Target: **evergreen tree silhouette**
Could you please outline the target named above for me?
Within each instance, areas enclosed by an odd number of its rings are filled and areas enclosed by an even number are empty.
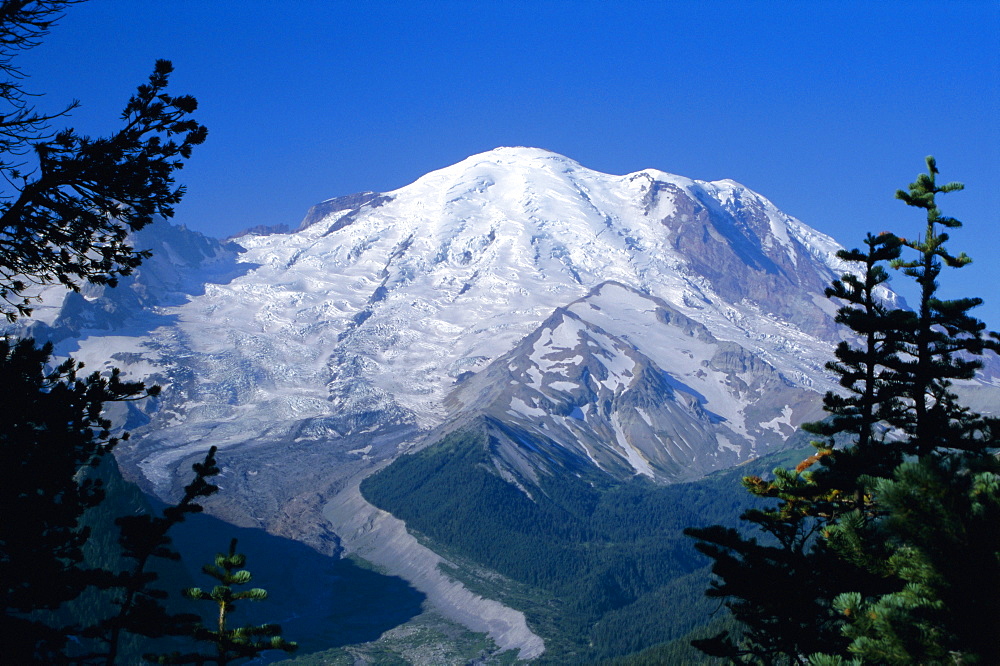
[[[174,184],[174,173],[207,136],[207,129],[189,116],[198,108],[194,96],[172,95],[166,89],[173,67],[168,60],[158,60],[147,83],[139,86],[122,111],[123,127],[108,136],[93,138],[69,129],[51,130],[51,123],[79,104],[74,102],[54,115],[36,111],[30,102],[37,97],[21,88],[24,78],[14,56],[37,45],[67,8],[79,0],[4,0],[0,5],[0,188],[0,313],[10,321],[31,313],[32,286],[58,283],[76,291],[85,283],[115,285],[119,277],[130,274],[149,253],[129,246],[128,234],[144,227],[157,217],[170,218],[185,189]]]
[[[181,555],[173,548],[169,531],[189,514],[202,512],[202,506],[195,501],[216,493],[219,489],[207,479],[220,473],[214,457],[218,448],[212,446],[202,462],[193,464],[194,478],[184,489],[183,497],[177,504],[164,508],[162,516],[147,514],[122,516],[114,520],[120,531],[119,541],[124,559],[132,564],[127,570],[119,572],[97,571],[96,585],[105,590],[118,608],[117,612],[88,626],[80,627],[75,634],[80,638],[96,640],[98,647],[95,651],[73,656],[73,662],[99,664],[110,666],[117,663],[123,634],[128,633],[152,638],[188,635],[199,618],[192,614],[174,614],[167,612],[162,602],[167,596],[167,592],[152,586],[159,576],[148,568],[153,557],[177,561]]]
[[[236,602],[249,601],[264,601],[267,597],[267,592],[259,587],[240,591],[233,590],[238,586],[248,585],[252,580],[252,574],[245,568],[246,556],[236,551],[237,539],[233,538],[230,544],[229,552],[217,554],[213,564],[204,565],[201,571],[219,581],[210,592],[197,588],[190,588],[183,591],[184,596],[192,600],[212,602],[217,606],[216,622],[213,628],[199,626],[192,632],[196,639],[214,644],[215,650],[213,654],[181,653],[157,656],[150,655],[145,657],[160,664],[205,664],[214,663],[220,666],[226,666],[239,660],[254,658],[264,651],[277,650],[292,652],[298,648],[296,643],[287,641],[281,637],[281,626],[274,624],[268,624],[230,628],[229,623],[230,617],[237,609]]]
[[[741,663],[855,663],[936,663],[944,658],[993,663],[1000,661],[1000,651],[994,639],[1000,629],[991,594],[976,593],[976,584],[1000,590],[1000,543],[994,529],[1000,498],[1000,467],[994,454],[999,447],[1000,423],[964,407],[952,389],[952,380],[973,378],[984,350],[1000,351],[997,335],[968,313],[981,299],[939,300],[937,280],[945,267],[960,268],[971,261],[964,253],[956,256],[946,251],[947,232],[962,224],[940,213],[935,196],[963,189],[959,183],[936,185],[937,163],[928,156],[928,171],[896,197],[927,212],[926,232],[914,242],[886,233],[866,238],[867,251],[842,251],[838,256],[859,268],[833,283],[826,295],[843,303],[836,319],[854,332],[856,343],[840,343],[829,366],[845,391],[824,396],[829,419],[803,427],[826,438],[813,444],[819,451],[793,470],[775,469],[773,481],[749,476],[743,483],[753,495],[778,501],[772,508],[748,511],[742,516],[762,533],[763,543],[717,526],[685,531],[701,541],[695,547],[712,558],[716,578],[706,595],[722,598],[742,627],[742,636],[720,635],[693,643],[707,653]],[[896,268],[917,281],[921,298],[915,311],[892,308],[878,292],[889,277],[884,266]],[[906,249],[917,252],[915,260],[901,257]]]
[[[139,621],[141,609],[155,606],[156,593],[145,585],[153,579],[144,567],[149,558],[169,553],[156,519],[144,527],[123,521],[122,544],[137,564],[129,574],[89,569],[81,552],[90,532],[79,520],[105,498],[103,484],[89,474],[126,434],[112,436],[113,424],[101,414],[105,403],[155,396],[159,389],[121,380],[119,370],[79,377],[81,365],[70,359],[51,369],[52,346],[0,339],[0,448],[5,460],[0,475],[0,595],[3,606],[4,663],[65,663],[67,636],[84,639],[108,629],[106,648],[87,662],[114,664],[121,631],[162,631]],[[76,290],[86,283],[114,286],[120,276],[129,275],[149,253],[130,247],[127,236],[159,216],[168,218],[185,191],[174,184],[174,174],[206,136],[206,129],[190,117],[198,105],[192,96],[167,93],[171,62],[158,60],[150,77],[125,104],[121,128],[105,137],[91,138],[70,129],[52,130],[52,124],[78,105],[76,101],[51,114],[32,106],[39,96],[25,90],[16,55],[39,44],[65,10],[79,0],[5,0],[0,3],[0,279],[0,312],[9,322],[30,314],[35,286],[55,283]],[[59,608],[89,587],[125,590],[117,624],[63,627],[39,613]],[[196,471],[197,492],[162,518],[172,525],[197,506],[192,500],[206,489],[203,473]]]
[[[0,601],[3,610],[0,626],[5,637],[4,654],[9,663],[56,662],[67,636],[42,622],[32,611],[51,610],[74,598],[95,581],[96,572],[84,567],[82,549],[90,530],[79,523],[84,512],[100,503],[105,495],[103,484],[88,475],[120,440],[111,434],[112,423],[101,414],[106,401],[137,400],[158,393],[156,386],[147,390],[141,383],[121,381],[119,373],[78,375],[82,365],[70,359],[51,369],[52,344],[36,347],[33,341],[0,339],[0,453],[4,462],[0,469],[0,505],[4,514],[0,523]]]

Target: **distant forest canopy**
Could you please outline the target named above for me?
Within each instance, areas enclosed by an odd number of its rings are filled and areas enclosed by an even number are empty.
[[[406,521],[409,530],[428,538],[445,553],[496,571],[513,582],[510,588],[489,580],[465,580],[472,587],[487,585],[507,603],[526,613],[530,626],[546,640],[545,662],[582,663],[629,654],[682,636],[711,622],[719,603],[704,599],[708,560],[699,555],[683,532],[686,527],[720,522],[736,526],[739,515],[756,501],[740,489],[739,478],[746,473],[765,473],[775,465],[806,456],[805,449],[775,454],[736,469],[720,471],[698,482],[659,486],[640,477],[626,483],[617,483],[596,469],[592,479],[566,475],[542,476],[539,487],[530,487],[531,497],[496,473],[487,436],[476,430],[457,432],[417,453],[404,456],[362,483],[361,490],[368,501]]]

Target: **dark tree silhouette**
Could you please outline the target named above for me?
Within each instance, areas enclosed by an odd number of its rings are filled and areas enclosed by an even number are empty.
[[[65,8],[83,0],[6,0],[0,4],[0,99],[4,103],[0,121],[0,169],[5,172],[17,170],[19,158],[30,152],[31,143],[53,138],[49,128],[50,121],[67,114],[80,104],[76,101],[72,102],[60,111],[48,114],[35,110],[31,100],[37,96],[25,91],[22,84],[25,77],[14,57],[20,52],[37,46],[63,12]]]
[[[130,246],[126,235],[149,224],[156,216],[171,217],[185,190],[175,185],[173,175],[190,155],[194,145],[204,142],[208,131],[189,116],[198,106],[190,95],[172,96],[166,90],[172,63],[159,59],[148,82],[140,86],[122,111],[123,127],[107,137],[92,138],[68,129],[50,132],[50,122],[77,106],[75,102],[59,113],[48,115],[35,111],[21,85],[21,73],[12,60],[18,52],[35,45],[72,1],[30,1],[8,0],[0,4],[0,74],[5,77],[0,85],[0,210],[0,311],[9,321],[31,313],[32,286],[59,283],[76,290],[84,283],[115,285],[119,276],[128,275],[148,254]]]
[[[146,586],[153,578],[144,569],[149,557],[171,555],[164,532],[187,512],[200,509],[192,500],[205,494],[210,485],[203,479],[214,469],[213,452],[196,473],[195,494],[140,526],[132,517],[121,520],[123,549],[137,563],[130,572],[119,574],[85,568],[82,551],[90,531],[79,522],[83,513],[101,503],[105,488],[89,473],[126,433],[116,438],[102,411],[107,401],[135,400],[157,394],[159,388],[121,381],[119,370],[79,377],[81,365],[70,359],[51,370],[51,344],[38,348],[32,340],[12,341],[6,338],[0,341],[0,449],[5,459],[0,475],[0,592],[5,663],[61,663],[68,659],[63,648],[70,631],[76,639],[97,632],[108,642],[99,663],[113,663],[121,631],[164,631],[140,623],[143,609],[153,609],[157,593]],[[118,277],[129,274],[149,254],[129,246],[128,235],[159,216],[170,217],[183,192],[172,177],[207,133],[190,115],[198,107],[194,97],[166,93],[171,63],[158,60],[150,77],[124,106],[121,129],[106,137],[92,138],[70,129],[53,130],[51,124],[79,105],[75,101],[51,115],[34,109],[35,95],[27,91],[15,56],[37,45],[66,9],[79,0],[5,0],[0,3],[0,312],[9,322],[29,313],[36,286],[57,283],[74,290],[87,283],[115,285]],[[58,608],[90,586],[125,590],[117,620],[91,627],[61,627],[40,612]]]
[[[195,501],[214,494],[219,488],[207,480],[219,473],[215,458],[217,448],[212,446],[202,462],[193,464],[194,478],[184,489],[184,493],[178,504],[164,508],[162,516],[146,514],[122,516],[114,520],[120,530],[119,542],[124,557],[131,565],[126,571],[116,573],[108,571],[99,572],[98,586],[109,591],[118,612],[89,626],[80,628],[77,633],[83,638],[96,638],[101,647],[96,651],[73,659],[78,663],[91,663],[111,666],[117,662],[123,634],[129,633],[153,638],[188,635],[199,618],[192,614],[170,614],[161,603],[167,596],[166,591],[152,587],[159,576],[148,568],[153,558],[180,560],[180,554],[172,548],[172,540],[168,533],[177,524],[184,521],[187,515],[202,512],[202,506]]]
[[[54,369],[50,368],[51,344],[38,349],[30,339],[13,343],[5,339],[0,340],[0,456],[4,462],[0,469],[0,582],[0,596],[3,612],[0,627],[5,638],[4,653],[11,663],[30,663],[36,657],[53,662],[65,642],[65,635],[32,617],[32,611],[56,608],[79,595],[93,580],[93,573],[84,569],[82,548],[90,532],[79,524],[82,514],[105,498],[102,483],[88,477],[86,469],[96,467],[119,440],[110,433],[112,423],[101,415],[105,401],[140,399],[158,392],[139,383],[121,381],[117,370],[107,378],[95,373],[85,377],[78,376],[80,365],[69,359]]]
[[[963,189],[959,183],[936,185],[937,163],[929,156],[928,171],[896,197],[927,212],[925,233],[914,242],[885,233],[866,239],[867,251],[842,251],[839,256],[859,269],[835,282],[826,294],[842,303],[837,320],[851,329],[857,342],[841,344],[828,368],[837,375],[844,392],[826,395],[827,421],[804,426],[827,439],[814,443],[819,451],[793,470],[775,469],[773,481],[748,476],[743,483],[755,495],[779,500],[772,509],[748,511],[743,518],[758,527],[764,542],[716,526],[686,531],[700,541],[696,547],[713,558],[717,579],[706,594],[724,599],[744,631],[738,638],[723,634],[695,644],[704,651],[736,662],[838,664],[857,656],[867,663],[939,663],[942,659],[994,664],[1000,657],[995,637],[1000,630],[991,594],[976,593],[978,589],[1000,589],[1000,546],[994,524],[1000,512],[1000,466],[994,454],[1000,446],[1000,423],[963,406],[952,389],[952,380],[973,378],[985,349],[1000,350],[995,332],[987,336],[984,325],[968,313],[981,299],[943,300],[937,297],[938,279],[945,267],[959,268],[971,262],[965,254],[953,255],[944,248],[949,236],[940,229],[961,227],[961,223],[940,213],[935,195]],[[888,276],[884,265],[895,267],[918,282],[921,297],[915,311],[894,310],[877,292]],[[917,253],[915,260],[901,257],[906,248]]]

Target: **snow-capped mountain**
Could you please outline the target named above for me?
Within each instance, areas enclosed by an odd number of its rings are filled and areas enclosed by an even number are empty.
[[[560,449],[623,479],[636,473],[661,481],[691,479],[721,467],[728,467],[785,439],[793,430],[792,424],[817,416],[815,393],[796,386],[769,363],[735,343],[716,339],[708,329],[661,300],[616,282],[604,282],[586,296],[558,310],[512,350],[466,380],[462,380],[445,401],[457,414],[485,414],[494,424],[501,457],[515,475],[535,479],[536,470],[553,474],[553,455],[532,456],[541,447]]]
[[[130,377],[162,385],[161,398],[112,408],[133,437],[115,450],[124,472],[167,500],[190,478],[190,464],[214,444],[220,449],[222,491],[206,504],[217,517],[302,541],[325,553],[354,552],[412,583],[444,614],[528,658],[546,649],[518,611],[473,593],[441,571],[442,558],[407,533],[405,524],[365,501],[358,484],[406,452],[421,450],[464,428],[482,434],[494,472],[529,497],[544,475],[622,481],[636,476],[662,482],[689,480],[780,447],[800,423],[820,417],[821,395],[835,384],[824,367],[842,333],[823,289],[847,268],[836,257],[838,243],[782,212],[761,196],[732,181],[700,182],[651,169],[621,176],[599,173],[557,154],[533,148],[498,148],[434,172],[399,190],[334,198],[311,208],[297,231],[262,226],[224,242],[161,222],[135,235],[135,246],[153,251],[153,257],[115,289],[87,288],[80,295],[47,288],[33,318],[19,331],[56,342],[57,354],[73,355],[92,369],[119,367]],[[996,387],[982,383],[980,393],[995,403]]]
[[[521,427],[563,432],[553,439],[614,474],[644,474],[661,479],[685,478],[750,457],[781,440],[801,421],[816,416],[819,395],[831,385],[823,368],[838,333],[823,289],[840,271],[836,242],[779,211],[770,201],[732,181],[701,182],[650,169],[618,177],[589,170],[565,157],[534,148],[499,148],[427,175],[398,191],[340,197],[314,207],[296,233],[250,233],[225,245],[164,224],[144,231],[136,242],[153,248],[155,258],[121,288],[71,296],[42,319],[69,336],[59,350],[83,358],[91,368],[110,364],[165,386],[164,397],[148,411],[123,459],[159,493],[169,493],[177,468],[209,446],[251,448],[282,443],[371,458],[382,440],[405,442],[471,409],[485,409]],[[478,388],[502,380],[512,389]]]

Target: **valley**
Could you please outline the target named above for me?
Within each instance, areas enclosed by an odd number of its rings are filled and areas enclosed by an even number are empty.
[[[258,534],[261,549],[303,551],[323,609],[305,631],[316,660],[298,654],[290,663],[428,663],[600,662],[676,641],[710,622],[716,605],[705,601],[706,563],[682,532],[689,525],[735,524],[747,501],[737,479],[801,460],[809,439],[798,426],[822,417],[822,394],[837,386],[825,365],[844,334],[823,289],[844,271],[836,243],[734,181],[701,182],[651,169],[619,176],[593,171],[568,158],[542,149],[511,147],[475,155],[397,190],[335,198],[312,207],[298,230],[260,229],[222,241],[160,221],[140,231],[133,241],[153,256],[115,289],[91,286],[78,293],[44,289],[35,316],[9,330],[55,343],[57,354],[83,360],[91,371],[120,367],[127,377],[161,385],[160,397],[113,407],[108,415],[134,434],[115,451],[124,476],[161,501],[172,502],[209,446],[219,447],[221,493],[204,503],[216,530]],[[993,356],[980,377],[962,388],[980,404],[998,404],[1000,367]],[[365,605],[363,587],[339,599],[326,594],[346,580],[362,580],[398,610],[384,615]],[[342,635],[322,622],[366,623]],[[373,612],[355,620],[348,603]],[[198,530],[180,540],[197,550]],[[885,302],[902,303],[893,292],[882,290]]]

